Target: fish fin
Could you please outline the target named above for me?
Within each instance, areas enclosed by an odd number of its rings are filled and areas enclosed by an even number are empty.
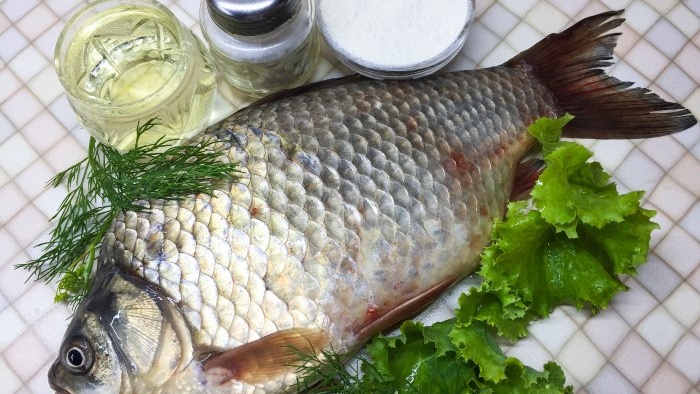
[[[233,379],[250,384],[263,383],[277,377],[282,374],[293,372],[295,368],[294,364],[299,361],[300,353],[316,354],[326,346],[330,339],[325,330],[309,328],[294,328],[282,330],[265,336],[259,339],[213,356],[204,361],[203,370],[214,384],[223,384]]]
[[[668,102],[645,88],[631,87],[632,82],[624,82],[606,74],[602,69],[612,65],[613,50],[621,33],[610,33],[609,31],[620,26],[625,21],[620,16],[624,10],[607,12],[585,18],[559,34],[551,34],[529,49],[517,55],[503,65],[521,69],[536,78],[550,90],[563,113],[568,112],[576,117],[564,129],[564,137],[605,139],[610,138],[643,138],[659,136],[681,131],[695,125],[697,121],[690,111],[678,104]]]
[[[353,74],[345,76],[319,81],[311,83],[294,88],[281,90],[270,94],[259,99],[254,102],[246,108],[253,108],[262,105],[302,94],[343,85],[369,79],[358,74]]]
[[[515,179],[512,190],[511,189],[510,201],[516,201],[529,198],[530,193],[534,187],[539,177],[545,168],[545,162],[540,158],[531,158],[519,163],[516,172]]]
[[[371,316],[368,322],[354,330],[361,343],[364,343],[374,335],[395,325],[415,315],[420,312],[456,281],[456,279],[448,279],[428,289],[422,293],[406,301],[383,314],[380,313],[375,316]]]

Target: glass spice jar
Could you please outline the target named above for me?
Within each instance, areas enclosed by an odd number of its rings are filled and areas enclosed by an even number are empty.
[[[202,0],[200,12],[200,25],[204,36],[208,43],[217,70],[224,80],[237,89],[251,96],[259,97],[283,89],[299,86],[310,78],[319,53],[319,41],[317,29],[315,25],[315,8],[313,0]]]
[[[142,145],[163,138],[178,143],[184,141],[203,129],[208,123],[214,100],[216,85],[212,61],[203,43],[164,6],[156,0],[100,0],[89,4],[77,12],[66,24],[57,42],[55,53],[55,66],[60,80],[66,90],[68,100],[87,131],[99,141],[123,152],[133,148],[136,140],[136,125],[155,117],[159,118],[158,124],[143,134],[138,142]]]

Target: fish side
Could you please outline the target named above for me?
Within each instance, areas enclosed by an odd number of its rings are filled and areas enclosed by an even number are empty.
[[[240,163],[241,174],[237,181],[220,186],[212,196],[198,195],[180,202],[150,202],[150,214],[129,213],[117,219],[103,246],[102,267],[116,266],[157,285],[178,304],[189,326],[195,348],[224,351],[285,329],[316,329],[328,333],[331,347],[344,353],[358,347],[359,339],[377,332],[372,323],[440,283],[457,281],[476,267],[480,251],[488,242],[492,219],[503,216],[517,163],[533,143],[522,131],[539,116],[556,114],[546,92],[506,68],[457,74],[416,83],[368,81],[314,92],[246,109],[206,132],[226,145],[228,161]]]
[[[220,181],[212,195],[195,195],[180,201],[143,201],[150,211],[119,215],[103,242],[98,262],[96,283],[68,329],[59,356],[50,373],[50,384],[59,392],[146,393],[193,392],[232,393],[274,393],[289,390],[300,378],[289,365],[298,357],[290,348],[311,352],[322,350],[350,353],[375,334],[415,314],[449,286],[472,271],[478,264],[480,252],[489,242],[491,223],[503,214],[521,170],[521,160],[536,147],[526,128],[541,116],[559,116],[570,110],[577,117],[571,124],[571,135],[601,138],[635,138],[662,135],[686,129],[697,122],[685,108],[601,73],[598,68],[609,64],[616,37],[606,32],[622,23],[618,11],[587,18],[561,34],[551,36],[502,66],[432,76],[412,81],[378,81],[351,77],[312,85],[261,100],[206,130],[200,138],[215,138],[225,161],[239,163],[241,173],[235,181]],[[586,49],[572,56],[571,48]]]

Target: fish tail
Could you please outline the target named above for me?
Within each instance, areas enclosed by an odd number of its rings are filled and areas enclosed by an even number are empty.
[[[621,10],[602,13],[586,18],[559,34],[551,34],[529,49],[519,54],[504,64],[508,67],[522,69],[537,79],[551,91],[562,112],[568,112],[576,117],[564,129],[564,135],[568,137],[605,139],[616,138],[644,138],[660,136],[681,131],[695,125],[697,121],[690,111],[679,104],[668,102],[645,88],[633,87],[631,82],[625,82],[606,74],[603,68],[612,65],[613,51],[621,33],[609,32],[624,22]]]

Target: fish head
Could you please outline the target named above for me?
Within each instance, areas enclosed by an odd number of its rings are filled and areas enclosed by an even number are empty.
[[[52,388],[60,393],[137,393],[155,391],[168,385],[191,362],[193,355],[191,339],[182,315],[172,300],[164,296],[156,286],[117,271],[113,271],[97,279],[92,290],[77,310],[66,332],[58,355],[49,372],[49,381]]]

